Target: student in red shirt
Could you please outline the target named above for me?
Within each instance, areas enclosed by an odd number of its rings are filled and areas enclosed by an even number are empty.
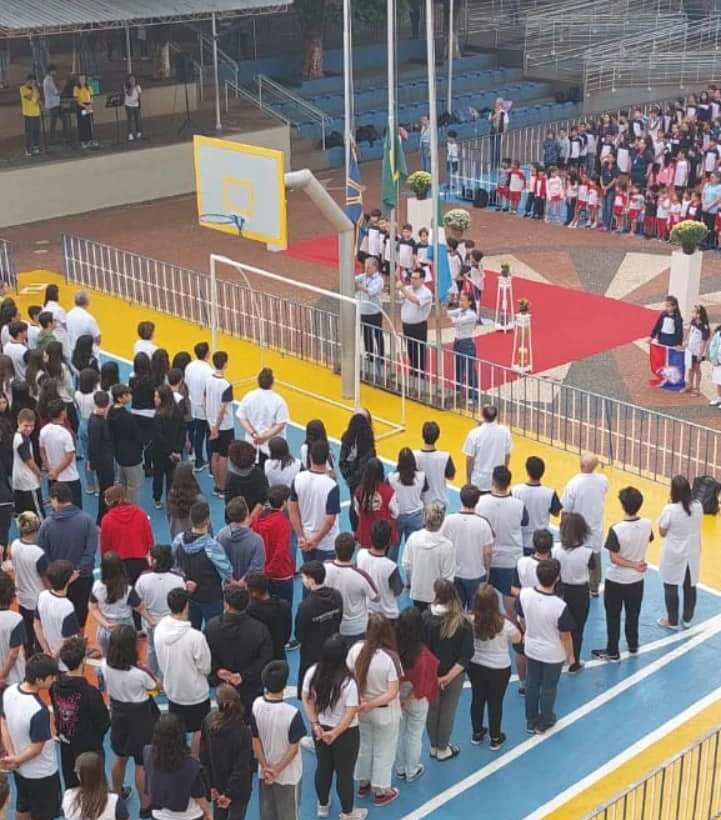
[[[398,516],[399,506],[395,491],[385,479],[383,464],[379,459],[373,458],[367,463],[361,484],[355,491],[353,501],[358,520],[355,536],[359,546],[363,548],[370,548],[372,542],[371,532],[374,522],[378,520],[387,520],[391,528],[391,546],[398,543],[396,520]]]
[[[129,502],[126,487],[118,483],[106,489],[104,497],[108,510],[102,520],[100,530],[100,546],[102,556],[111,551],[118,555],[123,561],[130,586],[134,586],[139,576],[148,569],[148,554],[155,541],[149,517],[142,508]],[[139,629],[139,618],[135,626]]]
[[[293,579],[295,572],[295,565],[290,546],[292,529],[285,511],[290,490],[282,485],[274,485],[268,492],[267,504],[252,524],[252,528],[263,540],[265,548],[265,560],[264,573],[268,580],[268,590],[271,596],[276,596],[287,601],[291,608],[293,603]]]

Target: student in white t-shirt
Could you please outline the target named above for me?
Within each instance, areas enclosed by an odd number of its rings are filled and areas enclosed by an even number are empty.
[[[485,405],[482,410],[482,423],[469,432],[463,447],[463,451],[466,456],[466,473],[467,483],[476,485],[481,492],[491,492],[492,478],[494,468],[498,466],[508,467],[512,446],[511,434],[507,427],[497,422],[498,409],[491,405]]]
[[[269,368],[263,368],[258,375],[258,388],[251,391],[245,395],[238,406],[237,415],[241,425],[246,433],[246,440],[254,444],[258,451],[258,461],[262,464],[269,455],[268,441],[275,436],[284,436],[289,417],[288,407],[286,401],[272,389],[274,382],[273,371]]]
[[[48,403],[48,413],[51,420],[40,430],[39,439],[39,444],[42,460],[48,472],[48,481],[52,483],[61,482],[68,484],[72,494],[72,501],[75,506],[82,510],[82,490],[76,463],[74,438],[66,426],[66,404],[59,398]]]
[[[199,472],[205,468],[206,462],[203,457],[204,446],[209,461],[208,442],[209,430],[205,410],[205,387],[208,377],[212,374],[213,370],[208,360],[210,353],[210,347],[206,341],[195,344],[194,351],[197,358],[185,367],[184,374],[184,381],[187,389],[190,406],[191,422],[191,441],[195,462],[195,471]]]
[[[422,499],[424,507],[428,507],[434,504],[440,504],[445,511],[448,505],[447,481],[455,479],[456,469],[451,455],[446,451],[436,449],[436,444],[440,435],[440,426],[434,421],[427,421],[422,426],[423,447],[414,451],[417,469],[423,471],[429,488],[423,492]]]
[[[24,646],[27,642],[26,632],[24,620],[21,614],[10,609],[15,597],[15,586],[11,577],[4,573],[0,573],[0,687],[24,681],[25,667],[25,659]]]
[[[37,545],[37,534],[40,527],[40,519],[34,512],[23,512],[15,519],[20,537],[11,543],[6,558],[11,562],[14,575],[19,612],[25,622],[26,640],[25,648],[27,657],[31,657],[40,647],[36,640],[34,628],[35,611],[39,594],[46,588],[44,580],[49,564],[44,550]]]
[[[2,694],[2,724],[3,736],[8,738],[12,746],[12,753],[3,758],[4,767],[13,771],[16,790],[16,815],[25,817],[52,818],[61,816],[61,789],[55,745],[52,735],[49,707],[41,700],[41,695],[48,692],[55,680],[58,670],[56,661],[47,655],[39,654],[28,660],[24,681],[11,685]]]
[[[560,527],[561,543],[553,548],[552,557],[560,562],[560,576],[562,584],[561,596],[566,603],[573,618],[575,625],[572,634],[575,662],[569,669],[570,674],[578,672],[584,667],[580,660],[583,633],[590,606],[589,579],[591,570],[596,562],[595,552],[586,543],[589,533],[589,528],[583,516],[577,513],[566,513]]]
[[[513,496],[522,500],[528,513],[528,522],[522,529],[524,555],[530,555],[533,550],[533,535],[537,529],[548,529],[550,516],[559,517],[561,510],[561,504],[556,491],[541,484],[541,480],[545,472],[545,462],[537,456],[531,456],[526,461],[527,481],[523,484],[514,485],[510,491]]]
[[[489,521],[476,513],[475,509],[480,497],[480,491],[473,485],[466,485],[460,491],[461,510],[446,517],[441,531],[453,544],[455,552],[455,574],[454,583],[463,607],[469,611],[472,607],[474,597],[479,585],[486,578],[492,562],[492,552],[495,534]]]
[[[264,469],[269,487],[281,485],[285,487],[290,488],[295,477],[303,468],[301,460],[292,456],[290,453],[287,440],[280,436],[275,436],[268,441],[269,456],[264,465]]]
[[[328,639],[324,645],[320,660],[309,668],[304,677],[302,688],[302,701],[314,740],[317,759],[315,781],[319,817],[328,817],[330,809],[330,791],[334,772],[336,781],[336,789],[341,806],[341,818],[361,820],[367,816],[367,810],[354,808],[354,772],[360,741],[358,710],[360,703],[357,684],[346,665],[347,646],[340,636],[336,635]]]
[[[133,610],[137,612],[147,619],[147,614],[136,591],[129,583],[124,563],[116,553],[108,552],[102,558],[100,570],[100,579],[94,581],[89,598],[89,613],[98,624],[96,639],[103,655],[107,654],[109,637],[113,629],[122,624],[133,625]]]
[[[497,751],[505,744],[506,736],[501,730],[503,701],[511,673],[511,657],[509,651],[509,643],[520,644],[523,636],[518,628],[500,612],[497,592],[491,584],[483,583],[477,590],[473,603],[473,623],[474,653],[467,670],[472,690],[470,713],[472,726],[472,744],[479,745],[487,732],[482,722],[486,705],[488,710],[490,750]]]
[[[63,796],[62,807],[66,820],[86,820],[88,815],[83,812],[83,799],[92,800],[101,794],[105,795],[105,804],[96,820],[127,820],[130,816],[125,800],[121,795],[109,793],[104,768],[104,758],[95,752],[83,752],[76,758],[75,765],[79,786],[66,790]]]
[[[326,574],[325,585],[340,592],[343,602],[343,613],[340,628],[340,633],[346,641],[348,647],[365,636],[369,615],[369,605],[371,601],[378,601],[379,595],[374,583],[365,571],[353,565],[352,561],[355,550],[355,537],[350,533],[340,533],[334,541],[336,558],[325,563]]]
[[[42,475],[40,468],[35,460],[31,438],[36,422],[36,416],[33,410],[26,408],[19,411],[17,418],[17,429],[13,438],[13,454],[12,483],[15,515],[28,511],[35,513],[39,518],[43,516],[44,509],[40,486]]]
[[[228,363],[228,355],[223,351],[215,351],[212,357],[214,370],[206,380],[205,391],[205,413],[209,429],[208,450],[216,496],[221,497],[224,491],[229,447],[234,438],[234,424],[232,411],[233,389],[225,374]]]
[[[597,554],[597,560],[590,577],[590,592],[592,597],[598,597],[598,590],[602,574],[600,553],[603,545],[603,531],[605,500],[609,485],[607,477],[596,471],[600,463],[597,457],[591,454],[584,454],[581,458],[580,465],[581,471],[568,482],[561,498],[562,512],[577,512],[583,516],[590,530],[586,544]]]
[[[591,651],[594,657],[614,661],[620,660],[619,648],[621,613],[625,609],[625,634],[629,652],[636,655],[639,647],[639,621],[644,589],[644,577],[647,570],[646,553],[649,544],[654,538],[651,522],[646,518],[639,518],[638,513],[643,503],[643,495],[636,487],[628,486],[619,491],[619,500],[624,512],[624,520],[610,527],[604,547],[609,551],[611,563],[607,571],[604,589],[604,604],[606,612],[607,644],[605,648]]]
[[[27,323],[16,319],[10,322],[8,326],[9,340],[4,344],[3,353],[11,359],[14,369],[16,379],[24,380],[26,372],[29,355],[29,350],[27,345],[28,327]]]
[[[155,323],[150,321],[143,321],[138,324],[137,328],[138,338],[134,344],[133,349],[133,358],[139,353],[145,353],[150,360],[153,354],[158,347],[154,344]]]
[[[74,606],[66,595],[71,578],[75,573],[73,565],[67,560],[58,560],[50,563],[46,577],[51,588],[39,593],[35,615],[35,631],[37,639],[44,653],[56,658],[65,639],[82,633]]]
[[[384,806],[398,798],[400,790],[391,786],[392,770],[398,738],[401,715],[399,693],[402,671],[397,654],[395,632],[392,623],[377,612],[370,616],[365,640],[355,643],[348,652],[346,663],[356,680],[362,705],[359,716],[360,746],[354,777],[359,781],[358,795],[364,797],[373,794],[375,807]]]
[[[398,537],[398,542],[392,549],[391,558],[397,561],[401,543],[406,541],[413,532],[422,529],[424,506],[423,497],[429,488],[425,473],[417,467],[416,459],[413,452],[410,448],[404,447],[399,451],[396,471],[389,474],[388,482],[395,493],[398,506],[398,515],[396,521]]]
[[[371,534],[371,544],[369,549],[360,549],[356,557],[357,568],[362,571],[369,577],[376,589],[378,595],[377,599],[368,600],[368,612],[378,612],[390,620],[396,620],[399,616],[399,611],[397,599],[403,590],[403,582],[396,562],[387,556],[391,537],[391,528],[389,522],[385,520],[378,520],[372,525]]]
[[[533,588],[538,582],[537,573],[537,566],[540,561],[550,559],[554,544],[552,531],[546,529],[537,529],[533,535],[533,551],[531,555],[524,555],[518,560],[514,574],[512,588],[512,594],[517,598],[522,588]]]
[[[571,665],[576,662],[571,634],[574,627],[574,622],[566,603],[554,593],[560,572],[560,563],[554,559],[540,561],[537,568],[538,584],[533,588],[522,589],[516,605],[524,633],[524,651],[528,668],[525,701],[527,732],[531,734],[542,734],[557,722],[554,709],[558,684],[565,660]]]

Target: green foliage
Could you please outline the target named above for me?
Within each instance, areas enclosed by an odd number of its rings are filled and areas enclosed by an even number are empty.
[[[708,230],[703,223],[693,220],[688,219],[679,223],[672,229],[670,237],[672,244],[683,246],[684,250],[687,251],[691,249],[695,250],[698,245],[707,237]]]
[[[430,189],[432,184],[432,178],[431,174],[425,171],[416,171],[408,176],[407,183],[410,188],[418,198],[424,198]]]
[[[444,217],[444,223],[445,227],[461,232],[467,231],[471,224],[471,218],[469,212],[464,209],[457,208],[448,211]]]

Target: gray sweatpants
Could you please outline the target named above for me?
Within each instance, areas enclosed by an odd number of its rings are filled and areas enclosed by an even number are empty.
[[[298,813],[300,798],[300,782],[296,785],[289,785],[275,784],[267,785],[260,780],[260,820],[298,820]]]
[[[465,674],[460,674],[440,693],[436,703],[429,704],[426,726],[431,747],[435,748],[440,751],[445,750],[448,746],[452,732],[459,699],[462,691],[465,678]]]
[[[118,483],[126,487],[129,502],[132,504],[137,504],[137,495],[143,484],[145,476],[143,465],[141,461],[140,465],[126,466],[117,465],[116,475]]]

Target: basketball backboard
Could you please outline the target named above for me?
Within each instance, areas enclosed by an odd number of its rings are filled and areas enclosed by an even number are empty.
[[[282,151],[243,144],[216,138],[194,135],[194,160],[199,224],[215,230],[277,246],[286,246],[287,238],[284,155]]]

